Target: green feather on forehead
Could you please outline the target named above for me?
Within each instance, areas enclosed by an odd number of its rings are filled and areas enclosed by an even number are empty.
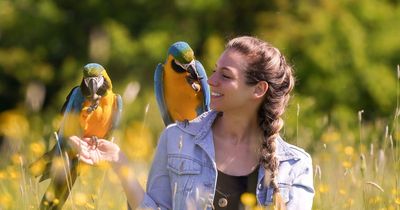
[[[83,74],[85,78],[88,77],[96,77],[102,74],[102,71],[106,71],[105,70],[100,64],[94,63],[90,63],[86,65],[85,64]]]
[[[178,62],[186,64],[186,63],[190,63],[194,58],[194,52],[186,42],[176,42],[170,47],[169,52]]]
[[[185,51],[184,51],[179,55],[181,55],[180,58],[175,58],[179,61],[183,63],[187,63],[191,62],[194,58],[194,54],[193,50],[189,48],[190,49],[185,49]]]

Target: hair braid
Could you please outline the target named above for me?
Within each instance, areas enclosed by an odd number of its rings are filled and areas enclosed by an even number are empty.
[[[263,132],[264,138],[260,150],[261,155],[260,160],[266,171],[265,178],[265,184],[274,189],[274,195],[278,194],[279,190],[276,178],[278,170],[279,162],[276,153],[276,140],[283,125],[283,121],[281,117],[289,100],[291,91],[294,85],[294,78],[291,66],[288,65],[284,56],[279,51],[279,50],[268,43],[253,37],[244,36],[233,39],[227,45],[227,49],[232,49],[237,51],[246,57],[247,61],[246,72],[246,83],[250,85],[254,85],[261,81],[266,81],[268,84],[268,89],[264,100],[259,109],[258,116],[259,125]]]

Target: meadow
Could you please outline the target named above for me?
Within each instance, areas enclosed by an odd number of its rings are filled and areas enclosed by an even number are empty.
[[[29,169],[29,165],[57,143],[53,133],[58,130],[61,120],[59,111],[70,89],[81,82],[81,68],[89,62],[98,62],[106,68],[113,82],[113,90],[123,96],[124,106],[121,127],[115,134],[115,140],[134,163],[135,173],[127,172],[128,176],[137,177],[144,187],[158,136],[164,127],[155,100],[153,88],[153,72],[158,63],[165,61],[168,47],[176,41],[185,41],[190,44],[209,75],[222,51],[227,40],[239,35],[254,35],[278,47],[294,67],[297,80],[293,98],[285,114],[285,126],[281,134],[288,142],[300,146],[312,155],[313,161],[315,195],[313,209],[400,210],[400,71],[398,65],[400,58],[400,24],[400,3],[395,0],[374,1],[328,0],[297,1],[281,0],[274,1],[256,0],[249,1],[201,0],[184,1],[142,0],[102,1],[98,0],[82,1],[16,0],[0,0],[0,210],[17,209],[37,209],[49,181],[39,182],[39,178],[31,175],[41,168]],[[117,177],[107,164],[96,167],[89,167],[80,163],[80,174],[65,205],[65,209],[126,209],[126,198]],[[258,209],[254,205],[254,195],[248,195],[242,199],[249,209]],[[60,161],[59,170],[64,171],[64,164]]]
[[[282,134],[289,142],[303,147],[312,155],[313,161],[315,195],[313,209],[383,209],[392,210],[400,208],[399,157],[400,153],[399,142],[400,133],[399,122],[399,107],[392,118],[387,120],[381,119],[369,121],[363,119],[364,111],[360,110],[354,114],[354,122],[348,126],[335,126],[326,115],[315,119],[314,127],[302,124],[302,119],[306,117],[302,112],[302,105],[295,98],[285,116],[287,123]],[[39,178],[35,178],[28,167],[30,163],[39,157],[57,142],[53,134],[60,122],[61,116],[46,116],[39,113],[27,115],[19,111],[8,111],[0,114],[0,130],[6,135],[2,142],[2,157],[0,161],[0,209],[38,209],[40,201],[49,181],[39,182]],[[126,209],[126,199],[122,188],[116,175],[106,163],[96,167],[91,167],[80,163],[80,176],[71,191],[70,196],[65,205],[65,209]],[[143,117],[141,121],[124,122],[119,131],[115,133],[117,142],[129,156],[136,171],[126,175],[138,178],[144,187],[159,130],[153,136],[151,128],[153,124],[160,124],[160,118],[153,99],[142,107]],[[248,203],[248,209],[260,209],[254,205],[254,195],[247,195],[242,202]],[[126,104],[133,106],[136,102],[132,100]],[[64,165],[60,163],[60,170],[64,170]]]

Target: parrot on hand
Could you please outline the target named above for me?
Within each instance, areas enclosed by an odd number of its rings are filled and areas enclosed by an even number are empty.
[[[154,79],[155,85],[154,85],[157,102],[165,125],[168,125],[177,121],[185,122],[186,123],[204,112],[209,110],[210,98],[210,90],[207,81],[207,75],[201,63],[195,59],[193,49],[185,42],[180,41],[173,44],[169,48],[166,62],[158,65],[155,71]]]
[[[113,93],[111,80],[106,71],[102,66],[96,63],[89,63],[83,67],[83,78],[80,86],[74,87],[69,94],[62,108],[63,117],[60,128],[56,134],[57,143],[53,148],[36,161],[30,165],[30,170],[41,167],[45,169],[36,172],[35,176],[42,175],[40,181],[51,179],[50,184],[42,198],[40,205],[40,209],[61,209],[68,197],[72,187],[78,175],[78,164],[79,160],[76,152],[69,146],[67,138],[74,135],[83,138],[91,138],[95,146],[97,146],[97,138],[111,139],[113,130],[117,128],[120,120],[122,109],[122,100],[120,95]]]

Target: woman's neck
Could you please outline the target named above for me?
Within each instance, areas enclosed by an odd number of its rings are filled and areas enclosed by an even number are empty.
[[[230,115],[225,113],[216,119],[213,128],[213,136],[214,142],[216,163],[218,170],[230,175],[240,176],[247,175],[256,168],[259,162],[259,149],[262,139],[262,132],[258,125],[256,116],[245,118],[250,115]]]
[[[231,141],[233,145],[244,143],[248,144],[249,143],[254,143],[253,141],[258,142],[258,139],[262,138],[262,132],[257,122],[257,114],[250,115],[236,114],[223,113],[221,117],[217,118],[214,124],[213,129],[214,135],[215,135],[223,139]]]

